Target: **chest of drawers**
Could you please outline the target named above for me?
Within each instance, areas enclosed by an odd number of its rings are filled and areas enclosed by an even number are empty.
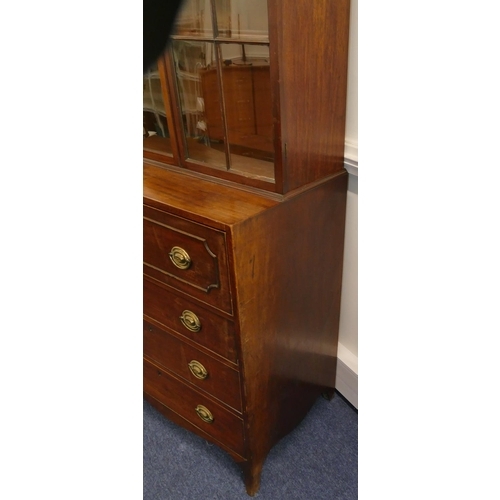
[[[189,176],[145,163],[144,170],[144,394],[148,401],[171,420],[221,447],[243,468],[248,494],[258,491],[262,466],[271,447],[298,424],[322,392],[333,391],[335,379],[347,174],[341,172],[309,189],[286,198],[248,192],[197,178],[195,185],[190,185]]]
[[[262,466],[272,446],[299,424],[321,393],[332,395],[335,385],[347,185],[344,163],[349,20],[349,0],[201,0],[184,0],[164,53],[144,75],[144,397],[169,419],[221,447],[242,467],[248,495],[258,491]]]

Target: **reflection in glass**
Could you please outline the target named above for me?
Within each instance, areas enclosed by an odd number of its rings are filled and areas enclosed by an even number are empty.
[[[177,35],[197,37],[212,37],[213,35],[212,17],[211,10],[211,0],[184,0],[183,5],[177,16],[173,33]]]
[[[216,66],[216,49],[214,43],[208,42],[184,41],[175,40],[172,45],[173,50],[176,74],[187,155],[189,158],[208,163],[212,166],[223,169],[227,168],[224,140],[224,131]]]
[[[175,35],[172,45],[178,94],[183,128],[186,157],[219,169],[229,169],[249,176],[272,180],[274,175],[274,164],[273,125],[269,61],[267,0],[185,0],[184,6],[177,19]],[[218,25],[213,30],[212,21],[214,14]]]
[[[272,178],[273,166],[268,163],[274,161],[273,126],[269,58],[269,49],[268,45],[221,44],[221,53],[223,62],[222,77],[231,168],[233,170],[243,172],[251,171],[255,175]]]
[[[166,114],[162,91],[161,82],[158,67],[154,66],[144,75],[143,82],[143,129],[144,149],[170,154],[172,154],[169,130],[166,118]]]
[[[252,177],[273,181],[274,163],[273,125],[269,59],[269,49],[268,45],[227,43],[174,40],[172,47],[173,51],[187,158],[203,162],[212,167],[231,170]],[[222,77],[218,72],[222,67]],[[223,99],[221,103],[221,84]]]
[[[251,37],[268,38],[268,19],[267,0],[215,0],[217,23],[218,30],[221,37],[228,37],[237,39],[243,37]]]

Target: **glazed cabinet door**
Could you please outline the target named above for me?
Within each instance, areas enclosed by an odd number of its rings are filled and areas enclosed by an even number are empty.
[[[169,48],[164,56],[171,80],[169,90],[172,99],[173,123],[178,135],[179,163],[182,167],[276,192],[276,183],[280,178],[276,168],[280,155],[276,151],[274,93],[275,67],[270,45],[268,0],[186,0],[178,16]]]
[[[179,157],[175,127],[172,118],[172,105],[168,82],[169,75],[166,66],[165,58],[161,56],[158,61],[143,77],[143,156],[147,158],[174,165],[179,163]]]
[[[269,191],[285,194],[328,177],[343,170],[347,80],[347,63],[349,0],[207,0],[185,0],[179,14],[167,49],[155,68],[144,79],[144,140],[146,157],[193,171]]]

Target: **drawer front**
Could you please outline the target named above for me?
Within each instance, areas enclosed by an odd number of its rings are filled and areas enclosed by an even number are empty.
[[[170,329],[190,339],[204,347],[236,363],[237,359],[235,344],[234,324],[227,320],[200,306],[195,302],[184,298],[147,279],[144,279],[143,292],[143,310],[145,315],[155,320]]]
[[[188,345],[177,338],[144,321],[143,332],[143,341],[144,355],[157,362],[202,390],[230,406],[241,413],[241,402],[239,380],[239,372],[221,363],[210,356]]]
[[[221,442],[244,457],[243,421],[210,399],[171,376],[160,367],[144,360],[144,371],[143,375],[144,385],[144,391],[164,404],[172,410],[217,440]],[[200,417],[209,418],[208,422]]]
[[[225,241],[225,233],[206,227],[152,208],[144,206],[143,239],[144,273],[231,314],[232,310],[229,282],[227,256]]]

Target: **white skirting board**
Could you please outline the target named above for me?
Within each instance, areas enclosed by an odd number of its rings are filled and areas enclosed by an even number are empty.
[[[344,150],[344,166],[348,172],[352,175],[358,176],[358,146],[357,141],[350,141],[346,140]]]
[[[358,408],[358,356],[352,352],[339,341],[338,348],[337,368],[336,377],[336,389],[356,408]],[[355,179],[356,190],[352,192],[355,194],[355,215],[357,218],[357,188],[358,166],[358,149],[357,140],[353,141],[346,140],[345,145],[345,152],[344,165],[350,176],[350,182]],[[344,338],[353,346],[353,336],[357,336],[357,320],[355,324],[349,324],[346,330],[340,332],[340,339]],[[344,279],[350,279],[352,282],[357,283],[357,258],[354,264],[350,264],[351,266],[355,265],[356,269],[349,267],[344,270]],[[350,289],[350,295],[347,299],[357,301],[357,285],[355,290]],[[357,234],[355,238],[350,244],[349,251],[357,251]],[[354,313],[350,312],[349,319]],[[355,309],[357,315],[357,305]]]
[[[358,385],[357,362],[357,357],[354,355],[341,344],[339,344],[337,363],[336,380],[335,388],[356,408],[358,408]]]

